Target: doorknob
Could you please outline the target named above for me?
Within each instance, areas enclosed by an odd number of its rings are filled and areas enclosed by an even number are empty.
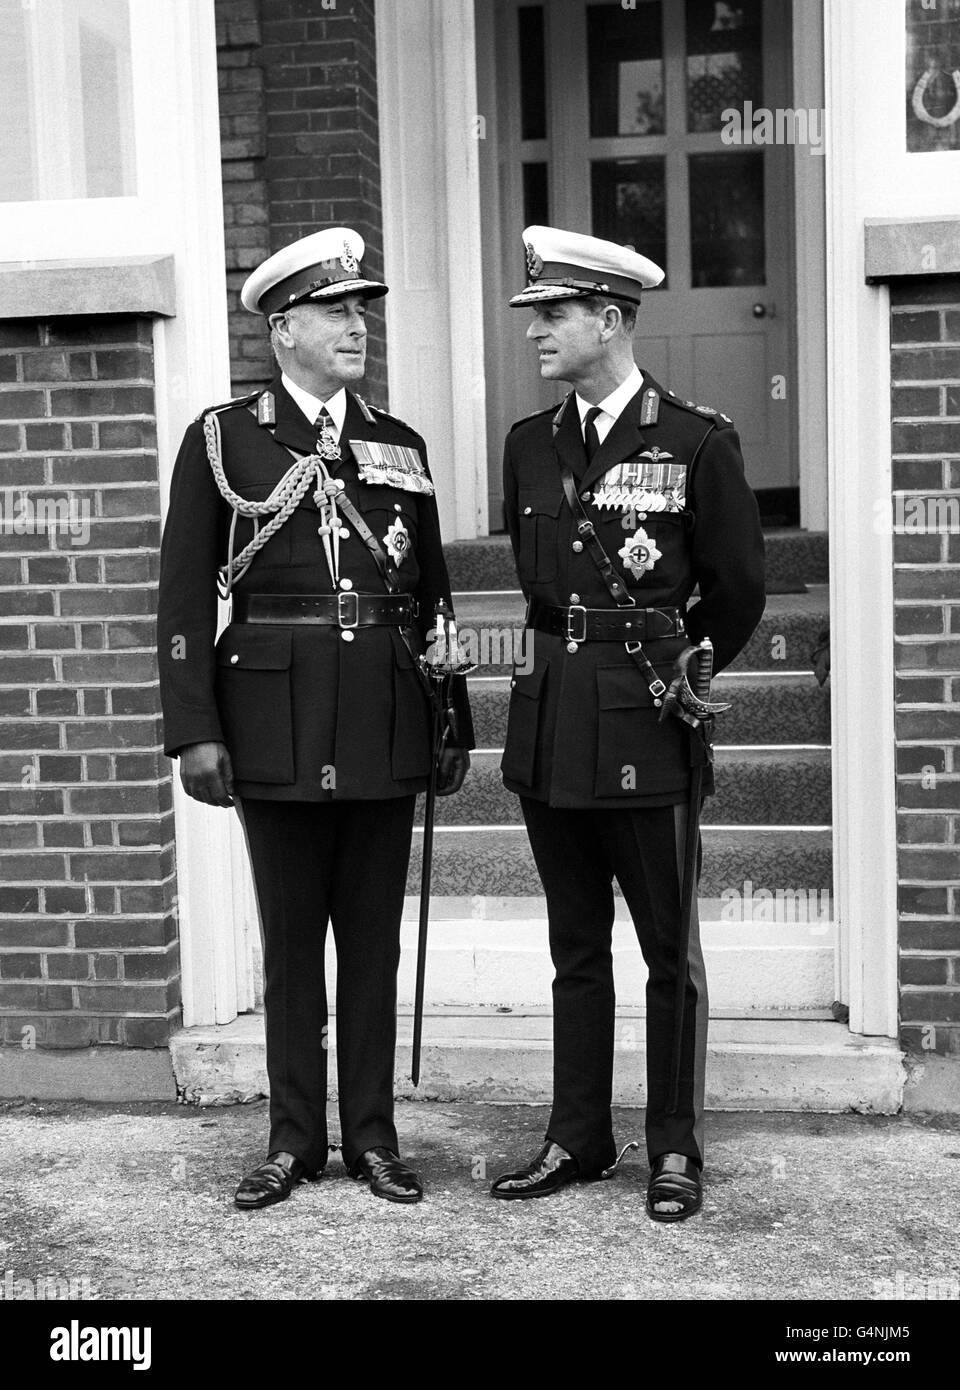
[[[752,312],[755,318],[760,319],[767,316],[774,317],[776,312],[774,303],[768,306],[761,302],[758,302],[753,305]]]

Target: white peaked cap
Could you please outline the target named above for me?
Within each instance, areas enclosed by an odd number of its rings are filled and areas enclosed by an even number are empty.
[[[523,239],[527,256],[528,286],[508,301],[512,307],[520,307],[547,299],[558,300],[605,294],[640,302],[642,289],[658,286],[666,276],[664,270],[643,255],[610,241],[582,234],[544,226],[530,226],[523,231]]]
[[[327,300],[355,293],[371,298],[380,297],[388,292],[385,284],[364,277],[360,265],[365,249],[364,240],[355,230],[344,227],[335,227],[322,230],[302,238],[272,255],[251,273],[241,290],[241,303],[249,311],[267,316],[282,312],[296,303],[312,300]]]

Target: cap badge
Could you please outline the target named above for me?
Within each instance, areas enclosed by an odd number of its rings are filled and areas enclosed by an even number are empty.
[[[344,240],[344,247],[342,255],[340,257],[340,264],[344,271],[349,275],[356,275],[359,270],[359,263],[348,242]]]
[[[525,243],[526,259],[526,264],[529,278],[536,281],[542,275],[544,267],[543,260],[535,250],[532,244],[528,242]]]

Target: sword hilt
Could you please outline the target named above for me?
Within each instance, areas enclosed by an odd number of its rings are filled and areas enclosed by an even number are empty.
[[[714,659],[714,652],[713,645],[709,637],[705,636],[699,645],[699,651],[695,692],[698,698],[705,703],[709,701]]]

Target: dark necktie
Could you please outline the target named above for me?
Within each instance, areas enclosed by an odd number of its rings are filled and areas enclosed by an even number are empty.
[[[584,441],[588,467],[591,463],[600,446],[599,437],[595,422],[602,409],[598,407],[592,407],[585,416],[584,433]]]

